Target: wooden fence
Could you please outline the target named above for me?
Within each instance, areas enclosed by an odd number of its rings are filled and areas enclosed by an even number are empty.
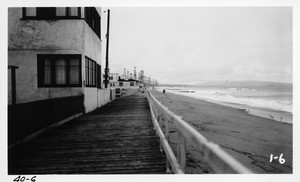
[[[9,145],[25,137],[64,119],[73,115],[84,112],[83,95],[78,95],[80,96],[75,96],[58,98],[36,101],[27,103],[23,103],[12,105],[8,105],[8,143]]]
[[[201,157],[208,165],[214,173],[253,173],[218,146],[218,145],[208,141],[207,139],[191,126],[180,117],[176,115],[163,105],[152,95],[150,91],[147,91],[147,96],[150,107],[152,117],[152,121],[157,134],[160,140],[160,143],[167,157],[167,172],[173,172],[171,173],[181,174],[185,173],[186,161],[186,147],[187,142],[200,149],[202,157]],[[169,135],[170,121],[175,126],[177,133],[177,158],[175,155],[169,143]],[[165,132],[163,132],[159,124],[161,122],[161,115],[163,115],[164,120]]]

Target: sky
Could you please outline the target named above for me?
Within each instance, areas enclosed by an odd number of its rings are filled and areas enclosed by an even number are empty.
[[[199,83],[207,81],[267,81],[292,83],[293,57],[293,40],[292,33],[293,27],[291,7],[111,7],[110,12],[110,46],[109,50],[110,72],[122,73],[124,68],[132,72],[135,66],[138,71],[144,70],[146,75],[156,79],[161,83]],[[106,29],[106,17],[102,17],[102,23]]]

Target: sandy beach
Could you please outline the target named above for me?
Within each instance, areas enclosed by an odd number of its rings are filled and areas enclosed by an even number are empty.
[[[209,140],[219,145],[228,153],[255,173],[293,173],[293,161],[292,157],[293,151],[292,128],[292,124],[280,122],[252,115],[242,110],[205,101],[171,93],[162,94],[162,92],[152,90],[152,94],[164,105],[177,115],[180,116]],[[209,173],[212,171],[201,160],[197,147],[188,144],[187,155],[187,164],[186,173]],[[172,148],[176,149],[177,137],[174,126],[171,130],[170,144]],[[281,154],[283,159],[285,160],[283,164],[280,164],[278,159],[273,159],[270,163],[270,158],[271,154],[275,157],[279,158]]]

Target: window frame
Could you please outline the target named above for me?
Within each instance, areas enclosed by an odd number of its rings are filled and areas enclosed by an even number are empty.
[[[102,81],[101,78],[101,65],[97,64],[97,68],[96,72],[97,78],[97,88],[100,89],[102,88],[101,81]]]
[[[81,7],[34,7],[36,10],[36,15],[34,16],[27,16],[26,13],[26,8],[34,8],[32,7],[22,7],[22,19],[25,20],[55,20],[72,19],[81,19]],[[44,17],[38,16],[38,8],[54,8],[54,16]],[[66,15],[64,16],[57,16],[56,13],[56,8],[66,8]],[[78,14],[77,16],[70,16],[70,8],[77,8]]]
[[[99,87],[98,84],[98,75],[97,77],[98,73],[97,70],[98,65],[100,66],[97,62],[86,56],[85,57],[85,86],[88,87],[94,87],[101,88],[101,84]],[[89,64],[92,63],[91,65]],[[89,71],[91,70],[92,72]],[[91,78],[89,77],[92,76]]]
[[[81,54],[38,54],[37,57],[37,68],[38,76],[37,74],[38,80],[38,87],[82,87],[82,59]],[[62,58],[66,60],[66,84],[57,84],[56,81],[55,76],[56,70],[55,63],[57,59],[58,58]],[[75,84],[70,84],[70,60],[76,58],[78,58],[79,64],[79,83]],[[46,59],[50,59],[50,69],[51,83],[49,84],[45,84],[45,61]]]

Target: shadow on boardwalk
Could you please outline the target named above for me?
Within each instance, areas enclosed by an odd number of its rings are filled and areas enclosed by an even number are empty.
[[[156,139],[151,120],[150,112],[145,94],[135,93],[133,95],[116,100],[91,113],[73,120],[64,125],[49,132],[21,146],[9,150],[8,155],[8,173],[11,174],[142,174],[146,174],[165,173],[165,155],[159,151],[159,144]]]

